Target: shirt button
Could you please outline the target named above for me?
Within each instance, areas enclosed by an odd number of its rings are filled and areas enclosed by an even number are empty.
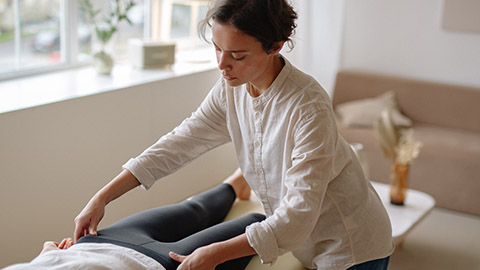
[[[255,118],[258,119],[261,117],[261,113],[260,112],[256,112],[255,114]]]
[[[254,142],[254,144],[257,148],[258,147],[260,146],[260,142],[258,140]]]
[[[255,99],[254,101],[253,99],[253,103],[254,105],[258,105],[259,101],[260,100]]]
[[[319,185],[315,182],[313,184],[312,182],[312,187],[315,188]]]

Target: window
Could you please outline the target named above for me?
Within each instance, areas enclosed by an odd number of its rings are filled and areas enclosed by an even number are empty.
[[[91,54],[96,43],[91,26],[85,22],[77,0],[0,0],[0,79],[12,78],[76,66],[91,62]],[[150,38],[176,42],[178,49],[187,49],[205,44],[198,38],[197,25],[200,19],[204,17],[208,8],[209,1],[205,0],[135,0],[135,6],[130,10],[128,15],[132,24],[124,23],[120,24],[116,33],[109,44],[116,58],[120,59],[126,56],[129,38]],[[93,1],[100,8],[108,10],[113,0],[108,1]]]
[[[37,67],[61,63],[64,59],[61,49],[63,24],[60,11],[62,7],[59,0],[24,0],[22,1],[0,0],[0,73],[14,70],[29,69]]]
[[[153,5],[152,18],[152,37],[158,39],[168,41],[174,41],[179,49],[189,49],[201,46],[205,46],[205,44],[199,37],[198,28],[198,24],[206,15],[210,1],[204,0],[156,0]],[[207,32],[207,36],[211,35]]]

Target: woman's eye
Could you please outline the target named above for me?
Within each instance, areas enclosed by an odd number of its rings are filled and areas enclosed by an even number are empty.
[[[232,57],[233,59],[238,61],[244,59],[245,56],[243,55],[238,55],[232,54]]]

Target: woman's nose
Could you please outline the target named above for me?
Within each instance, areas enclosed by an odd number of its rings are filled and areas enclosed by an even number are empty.
[[[227,54],[222,53],[218,53],[217,55],[217,59],[218,67],[220,70],[231,70],[231,65],[228,60],[227,58]]]

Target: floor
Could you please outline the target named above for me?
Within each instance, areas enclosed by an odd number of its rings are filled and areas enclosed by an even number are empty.
[[[401,247],[397,247],[394,253],[391,257],[389,270],[404,270],[402,269],[414,270],[418,269],[425,270],[480,270],[480,216],[469,215],[437,208],[435,208],[408,236]]]

